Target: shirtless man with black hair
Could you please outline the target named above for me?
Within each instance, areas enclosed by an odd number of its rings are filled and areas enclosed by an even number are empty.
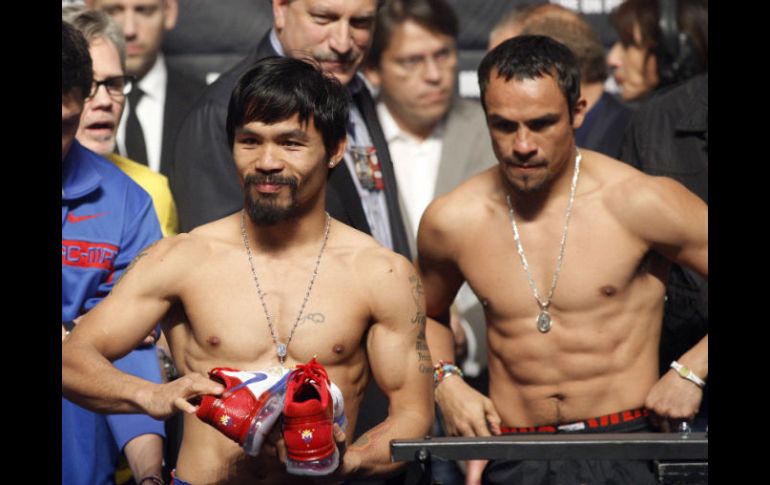
[[[522,36],[506,41],[486,55],[479,69],[482,101],[498,165],[472,178],[452,192],[434,201],[422,218],[418,239],[418,269],[425,286],[427,315],[442,320],[462,283],[466,280],[484,305],[487,322],[490,382],[489,399],[472,389],[453,373],[451,331],[429,320],[428,340],[434,362],[438,362],[436,397],[450,434],[470,436],[520,432],[555,432],[638,431],[648,429],[648,421],[667,432],[695,415],[701,400],[703,380],[708,375],[708,336],[675,361],[671,370],[659,379],[657,355],[667,275],[671,262],[682,264],[705,276],[708,272],[708,206],[672,179],[648,176],[607,156],[575,147],[574,131],[582,123],[586,104],[580,93],[580,76],[574,57],[566,47],[544,36]],[[520,483],[516,476],[545,477],[552,472],[569,483],[589,475],[589,483],[655,483],[651,473],[639,462],[629,464],[620,471],[595,463],[547,464],[491,462],[484,474],[485,483]]]
[[[223,386],[205,376],[215,366],[257,371],[280,363],[290,369],[315,357],[325,366],[331,380],[342,390],[349,429],[353,429],[365,386],[372,377],[390,400],[388,419],[348,445],[332,478],[387,476],[400,466],[389,461],[390,439],[423,437],[432,423],[431,364],[425,341],[425,316],[422,289],[411,262],[377,244],[371,237],[331,219],[325,211],[324,194],[328,172],[341,161],[345,148],[349,98],[344,86],[308,63],[290,58],[267,58],[259,62],[238,81],[229,105],[227,132],[244,192],[244,210],[170,239],[166,238],[143,252],[103,302],[86,315],[62,345],[62,393],[77,404],[105,413],[145,413],[162,420],[180,410],[185,411],[184,433],[175,476],[180,483],[302,483],[301,477],[288,477],[282,461],[286,458],[280,435],[270,437],[257,458],[245,454],[238,445],[196,417],[196,398],[208,394],[222,394]],[[183,377],[165,384],[155,384],[118,372],[109,362],[133,349],[159,319],[168,313],[174,314],[163,325],[175,362]],[[338,430],[334,436],[342,450],[346,435]]]

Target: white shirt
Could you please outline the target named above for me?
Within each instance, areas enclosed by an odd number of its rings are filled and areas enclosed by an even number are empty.
[[[390,153],[394,168],[399,195],[406,211],[406,216],[413,235],[416,237],[420,219],[423,213],[434,197],[441,155],[444,124],[443,119],[426,139],[422,141],[400,128],[384,103],[380,101],[377,106],[377,112]]]
[[[147,150],[147,157],[149,168],[156,172],[160,172],[161,154],[163,135],[164,109],[168,74],[162,53],[159,53],[155,63],[138,84],[138,86],[144,93],[138,104],[136,113],[141,126]],[[126,107],[118,127],[117,140],[118,149],[121,155],[126,156],[125,140],[126,122],[131,108],[126,101]]]

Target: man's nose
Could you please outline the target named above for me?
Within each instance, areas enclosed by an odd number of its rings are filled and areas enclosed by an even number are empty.
[[[439,83],[442,78],[442,71],[439,66],[438,63],[432,56],[428,55],[425,59],[424,63],[423,72],[423,76],[426,81],[433,83]]]
[[[89,100],[93,108],[110,109],[112,106],[113,99],[105,85],[97,85],[96,90],[93,95]]]
[[[124,35],[127,40],[135,38],[137,34],[136,17],[131,11],[126,11],[122,16],[119,22],[122,27]]]
[[[331,29],[329,44],[331,49],[338,54],[347,54],[352,48],[351,30],[348,23],[340,20],[330,27]]]
[[[277,149],[270,146],[266,146],[256,154],[254,165],[255,170],[264,173],[275,173],[280,172],[284,169],[285,165],[282,158],[277,152]]]
[[[534,156],[537,152],[537,146],[531,133],[527,129],[520,128],[514,135],[514,143],[513,148],[514,154],[518,160],[525,161]]]
[[[609,67],[614,68],[618,68],[621,64],[621,60],[622,46],[620,42],[615,42],[609,52],[607,58],[607,63]]]

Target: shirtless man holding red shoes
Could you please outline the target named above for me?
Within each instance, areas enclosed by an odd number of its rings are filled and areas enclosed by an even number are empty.
[[[335,401],[332,381],[342,393],[349,429],[353,429],[365,386],[372,377],[390,400],[389,418],[353,442],[337,427],[333,437],[341,455],[331,478],[387,476],[400,467],[389,459],[389,440],[425,436],[432,422],[433,410],[430,355],[425,342],[425,317],[422,287],[410,262],[377,244],[372,238],[330,218],[323,207],[327,174],[344,157],[349,98],[343,86],[306,62],[288,58],[267,58],[254,65],[238,82],[229,104],[227,130],[244,193],[244,210],[186,233],[163,240],[143,252],[107,298],[86,315],[62,345],[62,393],[74,402],[102,413],[145,413],[162,420],[181,410],[185,412],[184,433],[175,476],[178,483],[297,483],[297,476],[286,476],[286,446],[275,431],[254,458],[235,442],[244,439],[243,431],[227,434],[226,423],[243,423],[243,416],[232,415],[238,406],[215,412],[214,397],[227,405],[232,397],[258,401],[265,387],[256,386],[270,374],[273,385],[285,377],[286,395],[298,409],[306,392],[321,394],[320,412],[328,414]],[[168,313],[164,328],[176,365],[183,377],[165,384],[155,384],[118,372],[109,362],[129,351]],[[295,418],[294,457],[302,440],[315,441]],[[194,415],[203,400],[206,423]],[[299,372],[287,376],[285,369],[291,370],[301,363]],[[285,420],[293,412],[286,403]],[[257,389],[250,398],[245,389]]]

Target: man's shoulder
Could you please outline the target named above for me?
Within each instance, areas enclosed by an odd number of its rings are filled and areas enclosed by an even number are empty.
[[[172,63],[167,63],[167,84],[170,93],[175,94],[179,92],[180,90],[185,93],[192,92],[202,92],[207,86],[205,80],[178,66]]]
[[[595,170],[602,174],[602,199],[605,206],[620,219],[636,224],[636,221],[652,219],[683,199],[687,199],[695,196],[680,183],[670,177],[653,176],[640,171],[633,167],[608,157],[603,157],[595,166]]]
[[[140,200],[150,199],[149,194],[136,182],[108,159],[86,148],[81,146],[82,151],[79,154],[78,163],[87,165],[89,169],[97,173],[101,179],[100,184],[106,197],[115,197],[136,198]]]
[[[371,236],[359,230],[338,221],[336,221],[330,230],[341,236],[337,239],[336,250],[337,255],[346,260],[352,270],[362,269],[365,274],[378,267],[391,267],[395,265],[412,265],[407,258],[383,246]]]
[[[444,237],[458,231],[462,233],[468,225],[483,219],[488,201],[493,197],[496,190],[497,166],[493,166],[482,171],[466,180],[449,192],[436,198],[428,205],[421,219],[419,233],[433,233],[437,238],[439,233]]]
[[[151,188],[159,188],[163,187],[168,190],[168,180],[166,176],[149,168],[149,167],[117,154],[112,153],[106,158],[127,175],[140,185],[146,188],[149,192]]]
[[[275,55],[277,55],[271,48],[267,49],[262,41],[258,46],[248,53],[244,58],[218,77],[215,81],[207,86],[196,103],[196,109],[202,105],[211,104],[221,107],[226,110],[232,91],[238,79],[258,61],[263,58]]]
[[[464,214],[468,211],[474,212],[480,203],[490,197],[495,189],[495,185],[499,168],[495,165],[484,170],[472,176],[447,193],[433,200],[428,208],[433,212],[443,213],[447,212],[452,213]]]

